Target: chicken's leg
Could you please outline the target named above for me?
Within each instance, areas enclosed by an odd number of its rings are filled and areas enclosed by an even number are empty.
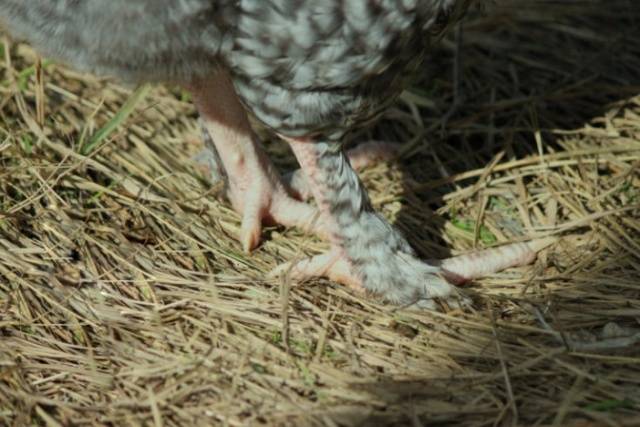
[[[192,93],[204,127],[208,133],[214,146],[212,150],[219,158],[222,163],[228,186],[228,195],[234,207],[242,216],[242,222],[240,239],[246,252],[252,249],[259,243],[263,221],[269,221],[288,226],[296,226],[323,235],[316,209],[291,197],[285,189],[280,177],[262,149],[257,143],[245,112],[238,99],[228,76],[221,72],[211,78],[195,81],[186,86]]]
[[[405,238],[382,217],[373,210],[359,180],[338,143],[329,142],[323,143],[294,139],[287,139],[309,181],[312,191],[329,231],[332,249],[327,253],[293,265],[279,268],[277,272],[291,271],[295,277],[326,276],[355,288],[381,295],[390,302],[404,304],[416,303],[422,307],[433,307],[433,298],[456,299],[457,293],[449,282],[456,283],[511,266],[530,262],[541,245],[547,245],[550,241],[539,242],[532,246],[525,244],[511,245],[465,257],[436,262],[431,265],[418,259]]]

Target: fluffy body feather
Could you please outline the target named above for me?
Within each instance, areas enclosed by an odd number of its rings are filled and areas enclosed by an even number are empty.
[[[26,40],[46,55],[62,60],[79,69],[132,81],[165,81],[182,82],[212,74],[218,66],[229,70],[235,87],[244,104],[269,127],[289,136],[311,135],[336,139],[354,126],[374,117],[388,105],[402,89],[408,76],[419,66],[428,47],[430,37],[441,32],[451,17],[462,13],[467,0],[178,0],[174,1],[140,0],[0,0],[0,20],[12,35]]]

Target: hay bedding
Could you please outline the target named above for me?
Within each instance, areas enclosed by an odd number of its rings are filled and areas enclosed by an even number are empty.
[[[632,1],[549,2],[503,1],[467,21],[463,61],[464,102],[445,124],[441,119],[451,103],[451,41],[445,41],[435,52],[423,81],[407,92],[379,125],[356,136],[404,142],[402,161],[370,168],[361,174],[377,207],[405,230],[422,255],[436,257],[530,237],[556,235],[562,239],[542,254],[533,266],[507,271],[467,287],[476,302],[472,311],[412,312],[368,301],[324,280],[299,284],[265,279],[265,273],[281,262],[320,251],[326,245],[295,230],[268,228],[263,245],[251,255],[244,254],[235,239],[240,220],[207,184],[188,160],[198,151],[198,132],[193,108],[177,90],[155,87],[121,110],[131,93],[113,83],[44,62],[41,74],[29,46],[4,43],[0,92],[0,425],[479,425],[640,425],[640,218],[640,32],[640,9]],[[274,142],[268,146],[282,170],[296,166],[284,146]]]

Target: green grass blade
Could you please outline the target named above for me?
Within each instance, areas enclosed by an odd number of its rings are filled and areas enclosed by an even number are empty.
[[[143,84],[138,87],[127,100],[113,117],[91,137],[87,144],[80,147],[80,154],[87,155],[94,150],[97,145],[105,139],[121,124],[127,119],[141,100],[146,97],[151,87],[149,84]]]

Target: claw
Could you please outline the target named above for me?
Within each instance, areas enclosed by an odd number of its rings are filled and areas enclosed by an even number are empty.
[[[242,220],[240,235],[240,239],[244,252],[247,253],[251,252],[259,244],[262,228],[262,219],[260,214],[256,210],[245,207]]]

